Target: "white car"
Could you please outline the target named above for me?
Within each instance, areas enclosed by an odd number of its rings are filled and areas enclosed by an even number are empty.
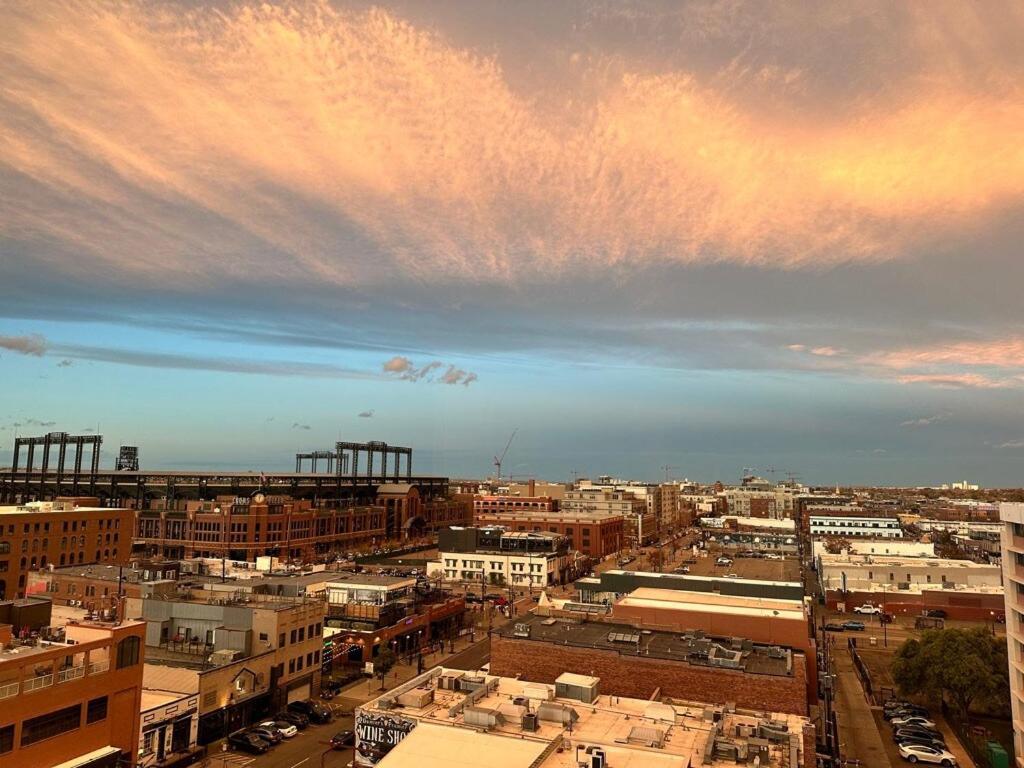
[[[956,760],[954,755],[946,750],[930,746],[909,744],[899,746],[900,755],[905,759],[912,763],[923,762],[936,764],[949,767],[956,765]]]
[[[783,558],[782,554],[773,553],[769,553],[765,555],[765,559],[770,560],[782,560]]]
[[[283,721],[278,722],[272,721],[268,721],[259,724],[259,727],[275,729],[281,733],[284,738],[292,738],[298,734],[298,728],[293,724]]]
[[[918,726],[930,729],[937,729],[936,723],[925,717],[909,715],[911,716],[897,717],[890,720],[890,724],[895,728],[906,726]]]
[[[716,560],[716,564],[720,566],[725,566],[732,565],[733,561],[726,557],[720,557]]]
[[[876,606],[869,604],[863,604],[865,605],[853,607],[853,612],[860,614],[878,614],[882,613],[882,609],[880,606]]]

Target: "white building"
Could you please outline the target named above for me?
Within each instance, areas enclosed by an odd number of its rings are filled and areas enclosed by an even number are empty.
[[[147,664],[144,669],[144,684],[141,697],[141,712],[138,756],[136,765],[143,768],[181,759],[196,751],[198,734],[199,704],[198,682],[194,692],[183,692],[161,688],[161,667]]]
[[[848,539],[851,553],[861,555],[889,555],[901,557],[912,557],[935,558],[935,550],[934,543],[889,538],[873,539],[854,539]],[[822,539],[814,539],[812,543],[812,554],[815,558],[826,553],[826,542]]]
[[[817,559],[819,579],[824,590],[880,592],[884,589],[900,590],[917,584],[926,588],[947,589],[969,587],[1002,587],[1002,574],[999,566],[952,559],[844,554],[822,554]]]
[[[1024,503],[1001,503],[1000,508],[1000,518],[1004,526],[1001,542],[1002,548],[1002,566],[1005,583],[1004,599],[1009,665],[1009,677],[1016,763],[1019,768],[1024,768]]]
[[[903,538],[903,533],[900,522],[896,517],[880,517],[849,515],[820,515],[810,514],[809,519],[810,532],[812,536],[873,537]]]
[[[427,578],[440,576],[444,581],[457,581],[500,586],[545,587],[564,583],[575,575],[573,568],[577,554],[568,547],[568,538],[562,535],[546,532],[507,531],[501,528],[449,528],[439,533],[439,559],[427,564]]]

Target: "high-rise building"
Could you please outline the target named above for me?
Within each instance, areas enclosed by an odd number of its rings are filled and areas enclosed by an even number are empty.
[[[1004,524],[1001,540],[1002,544],[1002,562],[1004,581],[1005,619],[1008,648],[1010,692],[1014,738],[1014,751],[1018,768],[1024,768],[1024,503],[1004,503],[1000,504],[1000,518]]]

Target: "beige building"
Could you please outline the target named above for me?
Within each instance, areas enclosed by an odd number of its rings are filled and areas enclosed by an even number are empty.
[[[816,763],[814,726],[807,718],[787,713],[724,708],[722,704],[663,699],[653,701],[601,694],[601,679],[583,674],[563,673],[554,684],[536,683],[477,672],[437,667],[355,710],[355,766],[387,768],[473,768],[484,765],[502,768],[678,768],[701,765],[717,768],[755,763],[765,768],[813,768]]]
[[[1000,518],[1004,526],[1002,537],[1002,568],[1006,586],[1004,599],[1009,665],[1009,677],[1015,754],[1018,768],[1024,768],[1024,503],[1001,503],[1000,508]]]
[[[603,515],[620,515],[624,521],[624,539],[627,544],[633,546],[650,543],[656,540],[659,534],[658,523],[653,507],[649,508],[646,500],[638,497],[632,492],[599,487],[581,487],[580,489],[566,492],[560,504],[561,511],[568,515],[583,513]]]

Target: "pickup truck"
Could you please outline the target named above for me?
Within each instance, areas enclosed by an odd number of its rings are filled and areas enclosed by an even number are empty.
[[[881,607],[868,604],[854,607],[852,612],[859,614],[880,614],[883,612]]]

